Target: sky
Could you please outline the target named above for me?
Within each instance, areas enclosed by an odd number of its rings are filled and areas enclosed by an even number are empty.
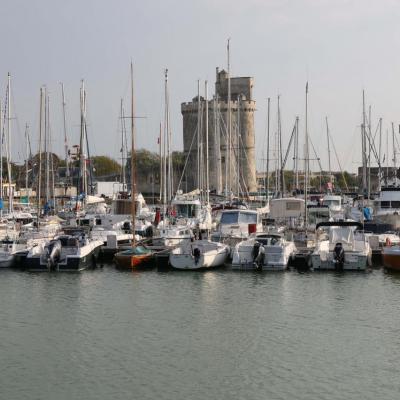
[[[208,80],[210,87],[215,83],[215,67],[227,68],[226,43],[231,38],[231,76],[254,76],[254,98],[258,104],[255,118],[257,167],[261,171],[266,152],[265,143],[267,98],[271,97],[271,133],[277,129],[277,96],[280,95],[284,148],[287,144],[296,116],[300,117],[300,130],[304,135],[305,101],[305,85],[309,81],[309,134],[324,169],[328,168],[328,157],[325,122],[327,115],[330,131],[343,169],[355,171],[361,162],[361,145],[362,91],[365,90],[366,106],[371,106],[372,132],[376,129],[379,118],[383,118],[383,142],[386,149],[386,133],[394,122],[396,136],[399,140],[400,72],[400,2],[396,0],[247,0],[243,1],[229,0],[67,0],[1,0],[0,97],[4,103],[8,71],[12,80],[12,154],[17,162],[25,157],[24,130],[28,123],[33,152],[38,146],[40,86],[47,85],[50,101],[50,119],[54,151],[63,155],[63,138],[61,82],[65,84],[68,139],[71,146],[79,141],[79,89],[83,78],[87,89],[88,131],[92,155],[107,155],[116,159],[120,158],[119,112],[121,97],[129,110],[130,62],[134,63],[136,115],[144,118],[137,119],[137,147],[157,151],[157,138],[164,105],[164,69],[168,68],[173,149],[182,150],[182,118],[180,104],[191,100],[197,93],[197,80]],[[338,169],[337,161],[332,153],[332,169]],[[311,169],[319,169],[314,160]]]

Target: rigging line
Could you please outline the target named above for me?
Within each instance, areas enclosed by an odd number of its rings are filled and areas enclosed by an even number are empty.
[[[369,145],[372,150],[374,156],[378,164],[378,166],[380,166],[380,162],[378,153],[376,149],[375,143],[375,140],[372,140],[370,131],[364,130],[367,132],[367,136],[366,134],[369,144]],[[367,158],[367,162],[371,161],[370,160],[370,154]],[[380,125],[378,125],[377,130],[379,126]]]
[[[296,127],[296,122],[293,128],[289,142],[285,156],[284,160],[282,164],[282,169],[283,171],[286,165],[291,148],[293,140],[295,135]]]
[[[349,190],[345,176],[339,159],[334,142],[330,132],[329,133],[330,138],[331,136],[331,141],[336,158],[337,161],[339,166],[340,172],[341,170],[342,177],[344,181],[346,187],[346,191],[350,191]]]
[[[22,138],[21,131],[20,127],[19,120],[17,117],[17,115],[14,96],[13,91],[13,87],[11,84],[10,97],[10,101],[12,104],[12,108],[14,116],[14,117],[16,124],[15,123],[17,133],[17,137],[19,144],[24,143],[24,141]],[[21,156],[21,148],[17,150],[17,153],[20,157]],[[14,135],[13,135],[14,137],[16,136]]]
[[[184,176],[186,168],[190,155],[194,141],[195,137],[197,140],[197,126],[192,137],[191,145],[190,146],[186,158],[183,170],[181,176],[177,189],[178,190],[180,190],[182,180]]]

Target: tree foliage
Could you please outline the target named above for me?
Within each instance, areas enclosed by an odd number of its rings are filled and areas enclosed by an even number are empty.
[[[91,164],[93,168],[94,176],[98,177],[116,174],[120,173],[121,169],[121,165],[113,159],[107,156],[92,156],[91,159]]]

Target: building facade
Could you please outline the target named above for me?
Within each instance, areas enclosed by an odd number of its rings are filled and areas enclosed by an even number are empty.
[[[256,109],[256,104],[252,97],[253,77],[234,77],[230,79],[231,93],[230,100],[228,100],[228,75],[226,71],[217,69],[216,73],[215,94],[207,103],[204,97],[198,95],[190,102],[181,104],[181,109],[183,120],[183,134],[184,152],[188,159],[185,171],[185,178],[184,187],[188,190],[205,188],[206,132],[206,103],[208,111],[208,144],[209,166],[209,187],[211,191],[219,194],[225,191],[246,195],[246,194],[257,190],[255,159],[255,144],[254,113]]]

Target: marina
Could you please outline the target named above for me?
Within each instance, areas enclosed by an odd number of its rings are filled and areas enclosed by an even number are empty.
[[[350,0],[332,2],[311,0],[189,1],[166,0],[105,2],[97,1],[2,1],[0,84],[0,399],[11,400],[239,400],[398,400],[400,391],[398,376],[400,313],[400,105],[399,2]]]

